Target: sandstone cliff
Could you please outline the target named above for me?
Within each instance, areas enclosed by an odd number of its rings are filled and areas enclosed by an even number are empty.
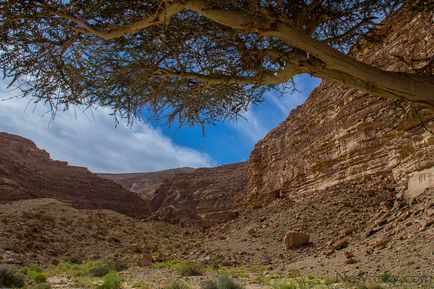
[[[151,219],[158,220],[184,225],[196,225],[207,227],[230,220],[238,216],[243,210],[246,190],[247,176],[247,163],[236,163],[229,165],[221,166],[213,168],[205,168],[197,169],[189,173],[178,173],[172,178],[166,180],[157,190],[154,197],[150,203],[151,213],[152,211]]]
[[[249,160],[248,189],[247,206],[252,207],[261,207],[279,197],[289,197],[294,200],[301,199],[309,195],[322,195],[335,189],[344,194],[354,192],[376,194],[388,193],[413,198],[434,185],[434,135],[426,129],[434,130],[434,110],[423,109],[414,114],[415,108],[405,103],[396,103],[361,93],[353,89],[344,88],[335,82],[323,81],[321,85],[311,94],[305,103],[293,111],[286,120],[273,130],[262,140],[256,144]],[[408,61],[431,58],[434,53],[434,39],[432,22],[430,15],[420,15],[408,18],[408,14],[402,12],[401,16],[390,19],[374,37],[381,41],[371,42],[361,41],[362,49],[354,53],[359,60],[387,69],[397,71],[409,71],[420,68],[426,61],[414,61],[415,67],[409,65]],[[420,125],[421,119],[426,128]]]
[[[109,173],[102,173],[97,175],[103,178],[109,179],[120,184],[123,187],[128,190],[136,193],[143,199],[147,201],[151,201],[156,191],[164,181],[171,178],[175,175],[179,173],[187,173],[192,172],[196,169],[190,168],[178,168],[174,169],[170,169],[156,172],[138,173],[115,174]]]
[[[27,139],[6,133],[0,133],[0,202],[34,198],[54,198],[69,203],[76,208],[97,209],[110,209],[134,217],[142,217],[149,213],[147,203],[141,199],[134,193],[128,191],[112,181],[101,178],[82,167],[69,166],[66,162],[51,160],[48,152],[38,149],[33,142]]]
[[[149,213],[146,219],[163,221],[184,226],[195,226],[206,227],[225,222],[238,216],[244,209],[247,180],[247,163],[236,163],[212,168],[182,168],[146,173],[118,174],[99,174],[99,176],[112,180],[120,184],[125,188],[136,193],[149,204]]]

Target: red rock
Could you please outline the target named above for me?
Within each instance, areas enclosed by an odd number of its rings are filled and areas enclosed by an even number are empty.
[[[409,117],[405,111],[411,111],[409,103],[402,103],[404,109],[398,110],[393,101],[367,95],[354,89],[345,88],[335,82],[323,80],[303,104],[292,111],[286,120],[255,145],[249,160],[248,195],[248,206],[252,208],[266,206],[279,197],[286,196],[296,201],[309,194],[327,194],[338,189],[343,194],[368,194],[373,197],[403,195],[407,198],[412,198],[422,193],[428,188],[434,187],[434,135],[420,125],[419,117]],[[434,53],[431,34],[432,24],[429,15],[424,17],[396,18],[387,39],[366,45],[359,52],[353,51],[356,58],[360,61],[393,71],[411,71],[413,67],[395,59],[392,55],[399,55],[405,58],[414,59],[423,58]],[[421,108],[420,113],[421,119],[433,130],[434,110],[429,108]],[[406,34],[402,31],[413,31]]]
[[[0,202],[37,198],[53,198],[68,203],[77,208],[86,209],[110,209],[134,217],[140,218],[146,215],[148,207],[146,203],[135,194],[124,189],[118,184],[102,178],[82,167],[70,166],[65,162],[51,160],[49,154],[45,151],[40,149],[31,141],[22,137],[6,133],[0,133]]]
[[[349,244],[348,240],[344,239],[343,240],[337,241],[333,246],[334,249],[336,250],[340,250],[348,246]]]
[[[309,235],[299,232],[290,231],[285,234],[283,241],[285,246],[285,249],[292,249],[297,248],[301,246],[306,245],[309,243]]]
[[[137,260],[137,265],[141,267],[149,266],[152,265],[153,261],[153,259],[151,255],[147,254],[142,254]]]

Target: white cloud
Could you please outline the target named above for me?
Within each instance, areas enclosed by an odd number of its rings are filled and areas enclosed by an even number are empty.
[[[45,106],[30,104],[28,99],[7,99],[13,96],[15,92],[7,90],[0,86],[0,130],[19,135],[32,140],[41,148],[49,152],[53,159],[68,161],[72,165],[84,166],[95,172],[134,172],[153,171],[176,167],[196,167],[209,166],[212,162],[209,156],[201,152],[174,144],[170,139],[148,124],[142,123],[136,123],[131,128],[122,120],[116,127],[114,117],[109,115],[109,109],[101,109],[83,112],[78,109],[58,112],[54,121],[50,121],[51,115]]]
[[[259,116],[250,108],[241,114],[244,119],[240,118],[237,122],[231,123],[232,128],[233,127],[243,134],[248,137],[248,138],[253,144],[262,138],[267,134],[268,130],[262,123]]]

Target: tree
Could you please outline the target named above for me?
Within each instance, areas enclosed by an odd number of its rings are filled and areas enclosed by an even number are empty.
[[[372,95],[393,99],[402,99],[434,107],[434,83],[431,60],[426,73],[406,73],[387,71],[359,62],[351,56],[350,48],[382,19],[410,6],[425,10],[433,9],[432,1],[376,0],[289,0],[285,1],[259,0],[157,0],[137,1],[69,0],[9,0],[0,4],[1,13],[0,20],[1,29],[0,62],[4,69],[4,75],[13,83],[17,82],[25,95],[31,95],[54,106],[76,104],[109,106],[122,115],[138,115],[144,106],[157,116],[164,115],[171,121],[177,118],[181,122],[206,124],[225,118],[233,118],[253,103],[261,102],[264,93],[271,90],[284,90],[292,87],[291,79],[298,74],[305,73],[322,78],[334,80]]]

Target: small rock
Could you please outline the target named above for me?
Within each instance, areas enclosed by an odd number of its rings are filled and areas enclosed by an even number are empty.
[[[151,255],[147,254],[144,254],[138,258],[137,261],[137,265],[141,267],[149,266],[152,265],[153,259]]]
[[[349,243],[346,239],[342,239],[344,240],[341,240],[335,243],[333,247],[334,247],[335,250],[340,250],[348,246],[349,244]]]
[[[300,232],[290,231],[285,234],[283,241],[285,246],[285,249],[293,249],[301,246],[306,245],[309,243],[309,235]]]
[[[256,231],[254,228],[249,228],[247,232],[248,234],[252,236],[255,235]]]
[[[345,262],[347,264],[354,264],[358,262],[356,259],[352,258],[348,258]]]
[[[385,238],[383,239],[382,239],[377,242],[372,246],[375,248],[383,248],[389,243],[390,239],[389,238]]]

